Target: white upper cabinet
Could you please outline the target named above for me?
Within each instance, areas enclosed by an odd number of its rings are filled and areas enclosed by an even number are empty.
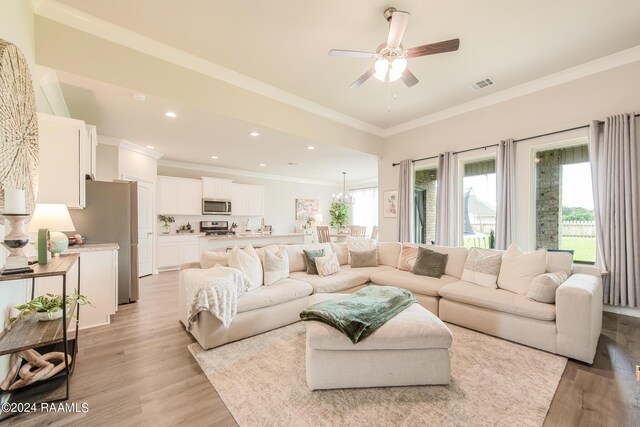
[[[82,208],[86,207],[85,186],[85,176],[90,173],[93,164],[95,170],[95,151],[92,147],[85,123],[71,118],[38,113],[39,133],[39,141],[40,145],[39,154],[40,163],[39,170],[39,187],[37,203],[64,203],[70,208]]]
[[[198,180],[163,176],[158,176],[158,201],[157,206],[158,214],[173,215],[202,215],[202,181]]]
[[[86,124],[86,144],[88,148],[88,159],[87,164],[85,168],[85,174],[91,176],[94,180],[97,175],[96,165],[97,139],[97,130],[96,126]]]
[[[202,177],[202,198],[214,199],[219,200],[232,200],[232,181],[230,180],[221,179],[205,177]]]
[[[232,215],[237,216],[264,216],[264,187],[255,185],[237,184],[233,183],[232,186]]]

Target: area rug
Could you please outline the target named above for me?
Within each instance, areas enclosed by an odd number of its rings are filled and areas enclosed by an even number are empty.
[[[243,426],[389,426],[393,425],[452,426],[542,426],[567,361],[565,358],[451,325],[455,341],[451,350],[452,368],[452,383],[447,386],[429,386],[310,391],[306,385],[305,370],[305,324],[299,323],[206,351],[198,343],[190,344],[189,349],[239,425]]]

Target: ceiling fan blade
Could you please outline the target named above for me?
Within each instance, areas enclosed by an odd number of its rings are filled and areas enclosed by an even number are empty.
[[[387,42],[387,44],[390,48],[394,48],[400,45],[410,17],[410,13],[401,11],[394,11],[392,15],[391,20]]]
[[[407,87],[411,87],[418,83],[419,81],[413,73],[408,70],[410,69],[405,69],[401,77],[402,81],[404,82]]]
[[[357,88],[360,86],[367,80],[375,74],[375,68],[371,68],[350,85],[350,88],[353,89]]]
[[[460,42],[459,38],[450,40],[434,43],[411,48],[407,50],[407,57],[411,58],[442,53],[454,51],[458,50]]]
[[[343,57],[362,58],[373,58],[376,54],[371,52],[358,51],[348,50],[332,49],[327,53],[331,56]]]

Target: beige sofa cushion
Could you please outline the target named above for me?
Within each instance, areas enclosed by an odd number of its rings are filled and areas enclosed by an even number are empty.
[[[330,350],[346,350],[350,351],[361,350],[444,349],[451,348],[453,337],[447,326],[435,315],[416,303],[410,306],[388,321],[364,340],[355,345],[350,341],[348,337],[334,328],[323,323],[315,321],[307,321],[307,348]],[[346,295],[313,295],[309,300],[309,305]]]
[[[396,268],[400,254],[402,244],[398,242],[378,242],[378,260],[379,264]]]
[[[572,273],[573,259],[573,254],[566,252],[553,252],[547,251],[547,255],[546,272],[551,273],[562,271],[569,277]]]
[[[343,265],[345,266],[341,266],[341,270],[357,272],[363,274],[368,277],[372,274],[384,271],[396,270],[394,269],[396,268],[385,265],[380,265],[376,267],[367,267],[355,268],[348,265]]]
[[[268,286],[261,286],[255,289],[240,295],[238,299],[238,313],[250,311],[283,303],[310,295],[313,290],[311,285],[302,281],[286,278]]]
[[[349,252],[348,247],[346,242],[333,243],[332,241],[331,246],[333,251],[336,255],[338,259],[340,266],[349,264]]]
[[[468,282],[459,281],[448,284],[440,288],[439,292],[440,296],[446,299],[493,310],[517,315],[540,320],[551,321],[555,320],[556,312],[555,305],[542,303],[531,300],[525,296],[501,289],[492,289],[480,286]]]
[[[331,293],[340,291],[363,285],[368,282],[368,276],[358,272],[344,269],[341,269],[341,271],[335,274],[329,276],[323,277],[316,275],[310,275],[305,272],[295,272],[290,274],[290,278],[303,281],[308,283],[313,287],[314,293]]]
[[[289,272],[297,272],[306,271],[306,266],[305,264],[303,250],[314,250],[323,249],[325,250],[324,254],[325,256],[333,253],[333,251],[330,243],[324,243],[320,244],[312,244],[306,245],[302,244],[294,245],[285,245],[289,259]]]
[[[371,274],[370,277],[371,282],[378,285],[395,286],[403,288],[418,294],[432,296],[438,296],[438,290],[444,285],[460,280],[452,276],[444,275],[439,279],[431,277],[416,275],[410,272],[395,269]]]
[[[503,255],[497,282],[499,288],[519,294],[526,295],[529,285],[534,278],[539,275],[545,273],[547,262],[547,254],[546,249],[539,249],[535,251],[527,253],[523,252],[515,243],[512,243]]]

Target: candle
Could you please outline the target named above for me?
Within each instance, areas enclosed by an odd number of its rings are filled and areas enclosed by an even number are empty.
[[[4,214],[26,214],[25,190],[16,189],[5,189],[4,196]]]

